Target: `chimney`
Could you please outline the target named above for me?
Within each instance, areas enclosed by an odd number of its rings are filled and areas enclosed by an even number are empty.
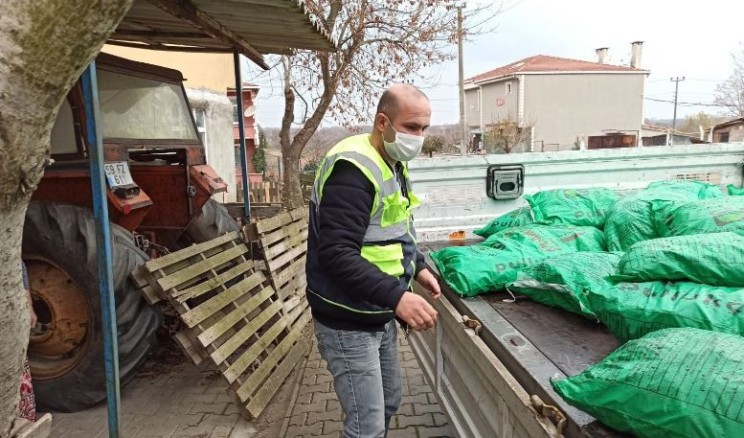
[[[606,47],[595,49],[598,56],[598,63],[603,64],[607,64],[608,62],[608,50],[609,49]]]
[[[632,68],[641,69],[642,49],[643,41],[636,41],[631,43],[631,60],[630,65]]]

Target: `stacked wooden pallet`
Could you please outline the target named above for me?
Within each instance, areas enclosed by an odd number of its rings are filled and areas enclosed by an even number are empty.
[[[209,359],[221,373],[243,406],[248,417],[253,418],[259,415],[301,358],[309,351],[310,343],[307,337],[300,335],[311,318],[304,294],[304,254],[308,227],[298,211],[284,214],[298,219],[285,227],[283,220],[268,219],[253,225],[266,258],[264,262],[251,260],[249,248],[239,232],[229,233],[213,240],[195,245],[148,262],[132,274],[150,303],[165,298],[176,310],[187,328],[175,336],[187,355],[197,364]],[[305,237],[296,237],[299,232]]]
[[[308,225],[307,221],[308,213],[307,207],[293,210],[247,226],[243,228],[245,241],[257,242],[259,251],[266,264],[272,286],[277,290],[279,298],[285,302],[285,308],[294,310],[307,308],[305,293],[306,280],[305,273]]]

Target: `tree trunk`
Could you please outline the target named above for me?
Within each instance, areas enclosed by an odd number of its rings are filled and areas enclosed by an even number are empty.
[[[300,175],[300,159],[299,154],[294,154],[290,151],[289,153],[283,153],[283,159],[284,173],[283,180],[284,186],[283,190],[284,202],[285,207],[291,209],[301,207],[304,205],[299,175]]]
[[[29,313],[21,280],[20,253],[25,212],[32,193],[42,176],[45,163],[49,156],[51,129],[63,99],[84,68],[91,62],[131,5],[131,0],[36,0],[3,0],[0,23],[0,239],[4,248],[0,256],[0,326],[4,329],[0,341],[0,438],[8,436],[18,401],[21,370],[27,347],[29,327]]]

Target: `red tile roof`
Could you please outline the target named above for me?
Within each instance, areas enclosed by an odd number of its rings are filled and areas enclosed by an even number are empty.
[[[480,82],[527,72],[590,72],[617,71],[638,72],[645,72],[645,70],[637,69],[632,67],[598,63],[572,59],[541,55],[535,55],[472,77],[466,80],[466,82]]]

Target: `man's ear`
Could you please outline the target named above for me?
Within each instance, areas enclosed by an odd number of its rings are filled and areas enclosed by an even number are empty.
[[[374,129],[384,133],[385,125],[387,121],[385,115],[382,113],[378,113],[375,115],[374,124]]]

